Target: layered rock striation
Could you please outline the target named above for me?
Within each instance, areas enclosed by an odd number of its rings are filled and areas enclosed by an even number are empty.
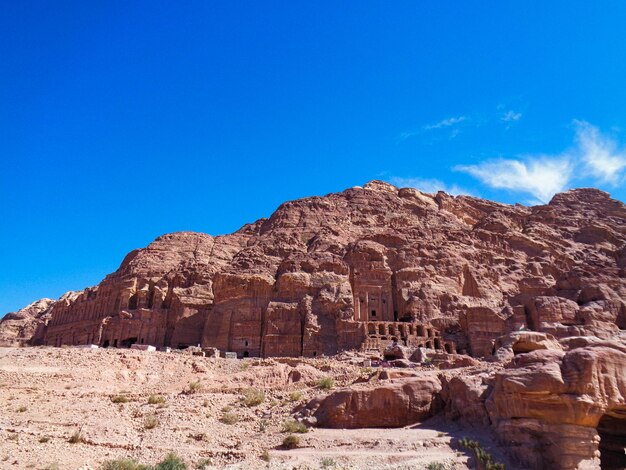
[[[556,339],[589,335],[608,340],[626,328],[626,205],[595,189],[579,189],[556,195],[548,205],[530,207],[506,205],[466,196],[453,197],[442,192],[434,195],[377,181],[322,197],[312,197],[284,203],[270,217],[245,226],[233,234],[215,237],[200,233],[182,232],[163,235],[145,248],[129,252],[119,268],[98,285],[56,301],[30,339],[31,344],[59,345],[92,343],[120,347],[136,343],[176,347],[199,345],[237,352],[241,356],[326,356],[347,349],[377,349],[396,338],[403,344],[486,357],[496,352],[496,337],[521,328],[548,333]]]

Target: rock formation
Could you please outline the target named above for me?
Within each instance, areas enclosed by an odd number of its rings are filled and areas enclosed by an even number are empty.
[[[316,424],[322,427],[349,429],[373,427],[377,428],[396,427],[401,427],[421,421],[441,411],[442,405],[440,396],[441,384],[437,377],[432,375],[422,375],[424,376],[395,379],[372,388],[368,386],[354,387],[338,391],[322,399],[313,399],[302,412],[305,417],[313,416]]]
[[[34,302],[18,311],[9,313],[4,316],[0,322],[0,347],[21,346],[29,344],[30,340],[36,335],[41,335],[42,331],[36,332],[45,326],[45,322],[50,316],[50,311],[55,302],[55,300],[45,298]]]
[[[523,328],[551,334],[555,339],[588,335],[609,339],[626,327],[626,206],[598,189],[579,189],[556,195],[548,205],[530,207],[506,205],[466,196],[453,197],[441,192],[434,195],[375,181],[324,197],[311,197],[282,204],[271,217],[246,225],[233,234],[214,237],[205,234],[185,232],[163,235],[145,248],[128,253],[118,270],[96,286],[55,302],[44,323],[34,334],[31,343],[53,345],[94,343],[103,346],[128,346],[135,342],[178,348],[198,344],[236,352],[241,356],[309,356],[333,354],[346,349],[379,349],[396,337],[404,346],[421,346],[484,357],[494,354],[496,337]]]

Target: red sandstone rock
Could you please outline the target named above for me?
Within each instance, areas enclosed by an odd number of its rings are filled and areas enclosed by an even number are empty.
[[[445,412],[447,418],[454,420],[461,419],[476,426],[489,426],[490,420],[485,406],[485,402],[491,391],[491,385],[492,379],[486,372],[474,375],[448,377],[444,375],[441,376],[442,384],[442,389],[441,396],[445,403]]]
[[[443,406],[438,394],[441,389],[441,384],[435,376],[423,376],[418,378],[398,379],[374,387],[366,386],[354,386],[348,389],[343,389],[332,393],[326,397],[311,401],[306,407],[316,419],[319,427],[342,428],[400,427],[418,422],[439,412]]]
[[[246,225],[232,235],[216,236],[186,232],[162,235],[147,247],[127,254],[119,269],[96,286],[57,302],[31,342],[51,345],[95,343],[104,346],[128,346],[135,342],[160,346],[183,347],[200,344],[251,356],[321,356],[348,349],[382,352],[396,337],[403,347],[421,347],[488,358],[495,352],[495,339],[522,326],[550,334],[557,338],[592,335],[605,339],[615,338],[626,325],[626,227],[626,207],[599,190],[579,189],[557,195],[548,205],[531,207],[511,206],[464,196],[432,195],[408,188],[400,189],[380,181],[339,193],[286,202],[268,218]]]
[[[55,301],[51,299],[44,298],[39,300],[16,312],[5,315],[0,322],[0,346],[22,346],[30,344],[31,339],[36,333],[37,329],[42,327],[46,318],[49,317],[49,313]]]
[[[559,350],[541,349],[515,357],[510,367],[497,375],[493,390],[486,402],[489,415],[499,435],[519,461],[530,468],[574,469],[579,468],[599,468],[599,456],[605,461],[615,458],[622,466],[626,466],[626,456],[623,449],[626,445],[626,344],[594,340],[590,345],[565,352]],[[621,448],[618,452],[614,450],[616,446]]]

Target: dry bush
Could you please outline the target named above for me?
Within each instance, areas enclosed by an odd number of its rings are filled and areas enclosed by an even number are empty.
[[[74,444],[79,443],[83,443],[85,442],[85,438],[81,430],[79,429],[72,434],[68,440],[68,442]]]
[[[243,398],[243,403],[248,407],[257,406],[265,401],[265,395],[264,391],[259,389],[253,388],[248,388],[242,392]]]
[[[118,404],[123,403],[127,403],[130,401],[132,401],[125,395],[115,395],[117,396],[112,396],[111,399],[112,402]]]
[[[282,445],[283,448],[288,450],[290,449],[294,449],[298,447],[299,447],[300,441],[299,437],[292,434],[284,438]]]
[[[283,427],[282,432],[291,433],[308,433],[308,428],[304,424],[295,420],[288,420],[283,423]]]
[[[186,394],[194,394],[199,392],[203,389],[203,385],[201,381],[193,381],[195,382],[190,382],[187,389],[182,393]]]
[[[225,412],[220,419],[222,423],[230,425],[235,424],[239,422],[239,418],[235,413],[231,412]]]
[[[156,395],[154,394],[149,396],[148,400],[148,404],[152,404],[153,405],[157,404],[159,405],[164,404],[166,403],[166,399],[165,397],[161,395]]]
[[[158,418],[154,415],[149,415],[144,418],[143,423],[143,428],[147,430],[156,428],[160,423]]]

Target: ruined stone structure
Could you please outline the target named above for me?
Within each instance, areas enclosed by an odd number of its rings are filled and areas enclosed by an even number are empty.
[[[200,233],[182,232],[161,236],[145,248],[128,253],[118,270],[94,287],[63,297],[46,311],[33,331],[32,344],[60,345],[93,343],[113,347],[126,347],[134,343],[183,348],[193,344],[236,352],[241,356],[307,356],[330,355],[346,349],[380,349],[396,338],[405,345],[426,347],[484,357],[492,355],[497,337],[522,328],[546,332],[558,338],[587,335],[610,339],[626,327],[626,207],[597,189],[582,189],[556,195],[548,205],[530,207],[506,205],[466,196],[452,197],[442,192],[433,195],[376,181],[338,193],[286,202],[270,217],[245,226],[233,234],[215,237]]]

